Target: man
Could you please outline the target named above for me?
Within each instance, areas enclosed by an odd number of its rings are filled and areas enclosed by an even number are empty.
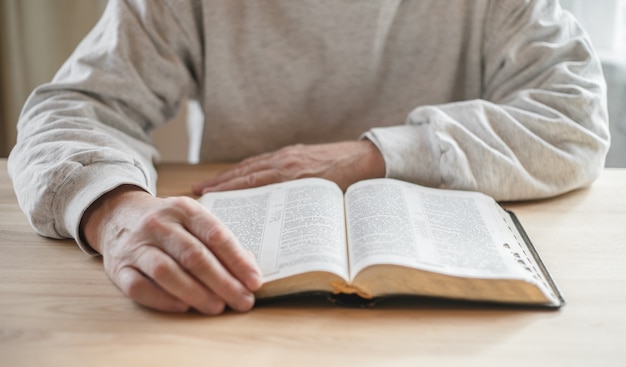
[[[19,140],[9,159],[9,169],[21,205],[39,234],[55,238],[73,237],[86,252],[103,254],[106,273],[124,293],[142,305],[166,311],[179,312],[193,308],[208,315],[222,312],[226,306],[242,312],[251,308],[262,279],[254,260],[240,247],[230,231],[191,198],[154,198],[156,149],[150,144],[149,132],[174,116],[185,97],[200,100],[205,116],[201,159],[220,161],[246,159],[227,172],[194,186],[194,193],[248,187],[308,176],[330,177],[343,188],[361,179],[388,176],[431,186],[482,191],[500,200],[518,200],[553,196],[589,184],[601,171],[609,142],[603,74],[586,35],[554,0],[381,1],[373,2],[340,1],[112,0],[100,21],[50,83],[37,88],[24,107],[19,123]]]

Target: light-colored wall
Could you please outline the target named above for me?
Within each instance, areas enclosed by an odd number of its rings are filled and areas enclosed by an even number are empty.
[[[0,129],[1,133],[0,146],[0,156],[6,156],[15,142],[15,126],[21,107],[30,93],[37,85],[49,81],[63,62],[100,16],[106,0],[0,0]]]
[[[604,72],[608,88],[607,94],[612,142],[606,161],[606,167],[626,167],[626,0],[560,0],[563,7],[572,12],[587,31],[596,50],[602,59]]]
[[[81,40],[97,22],[106,4],[106,0],[0,0],[0,157],[6,157],[15,143],[16,135],[16,124],[21,108],[28,96],[36,86],[49,81]],[[163,161],[184,161],[194,160],[188,151],[189,140],[186,129],[186,108],[175,121],[156,131],[153,136],[154,141],[161,151]]]

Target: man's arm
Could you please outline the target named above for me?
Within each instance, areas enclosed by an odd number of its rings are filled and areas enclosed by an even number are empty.
[[[248,310],[254,302],[253,292],[260,286],[260,276],[254,260],[241,247],[230,232],[198,203],[187,197],[160,199],[153,196],[156,185],[156,173],[153,163],[158,154],[150,141],[150,131],[174,116],[181,101],[196,92],[196,77],[201,78],[201,55],[202,46],[195,45],[189,29],[179,29],[181,25],[169,11],[168,3],[155,1],[135,2],[111,0],[102,18],[57,74],[52,82],[37,88],[26,103],[18,125],[18,141],[9,158],[9,171],[20,204],[38,234],[55,238],[75,238],[85,252],[102,254],[106,273],[122,291],[140,304],[166,311],[184,311],[190,308],[209,314],[220,313],[226,305],[236,310]],[[181,3],[177,10],[191,12],[191,3]]]
[[[30,96],[24,107],[18,123],[18,140],[9,158],[8,167],[20,205],[39,234],[55,238],[77,238],[80,219],[86,208],[100,196],[118,186],[125,184],[134,185],[154,194],[156,187],[156,172],[153,162],[158,159],[158,152],[151,142],[150,132],[176,115],[181,102],[196,93],[201,61],[201,47],[193,42],[189,29],[181,29],[178,21],[166,6],[170,3],[157,1],[134,2],[112,0],[108,4],[103,16],[58,72],[53,81],[37,88]],[[192,12],[190,3],[180,4],[180,11]],[[86,246],[82,246],[86,252],[92,251]]]
[[[609,143],[608,122],[604,80],[599,59],[594,53],[588,38],[569,15],[563,12],[556,1],[532,0],[526,1],[492,1],[485,17],[483,44],[482,98],[439,105],[418,107],[410,113],[404,126],[374,129],[365,135],[379,147],[385,159],[388,176],[439,187],[482,191],[500,200],[516,200],[549,197],[590,184],[601,173]]]

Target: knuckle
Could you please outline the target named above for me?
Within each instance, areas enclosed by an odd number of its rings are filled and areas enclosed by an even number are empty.
[[[141,297],[143,285],[142,286],[141,282],[135,281],[130,281],[126,283],[125,283],[123,287],[122,288],[123,293],[127,295],[130,298],[135,300],[140,298]]]
[[[189,197],[185,196],[175,196],[177,197],[172,197],[168,199],[172,201],[172,202],[179,206],[183,206],[185,207],[193,205],[195,201]]]
[[[160,261],[155,261],[151,263],[148,275],[158,283],[160,281],[168,278],[171,274],[171,270],[170,266],[166,262]]]
[[[119,280],[119,288],[124,294],[132,299],[139,299],[143,294],[145,289],[145,285],[143,280],[139,274],[128,272],[126,272],[125,276],[122,276]]]
[[[183,268],[191,270],[192,272],[195,270],[199,270],[206,266],[207,263],[206,258],[205,250],[198,248],[194,246],[181,251],[179,260],[180,264]]]
[[[301,160],[298,156],[295,156],[291,155],[287,157],[284,160],[283,164],[285,168],[290,169],[295,169],[299,167]]]
[[[300,143],[295,144],[291,145],[290,145],[280,149],[281,152],[291,154],[299,152],[303,150],[304,148],[304,144]]]
[[[253,187],[257,186],[258,181],[258,177],[254,174],[248,174],[243,177],[244,179],[245,185],[247,185],[249,187]]]
[[[207,235],[206,237],[208,245],[212,247],[217,246],[222,246],[228,243],[230,239],[234,239],[234,237],[228,228],[224,225],[214,225],[207,231]]]
[[[298,145],[290,146],[283,149],[280,153],[280,165],[281,171],[286,173],[291,172],[297,172],[303,169],[307,165],[306,161],[307,157],[306,152],[303,145],[299,144]]]
[[[278,155],[280,159],[283,163],[287,163],[292,162],[297,159],[297,158],[300,154],[300,150],[302,150],[297,146],[289,146],[282,149],[279,151]]]
[[[188,197],[182,196],[178,196],[176,197],[171,197],[166,199],[168,204],[169,205],[173,208],[177,209],[181,209],[185,211],[187,211],[191,210],[195,207],[195,203],[196,204],[194,200]]]
[[[152,212],[144,216],[140,221],[140,227],[147,231],[150,233],[158,233],[162,231],[164,224],[162,218],[160,214],[156,212]]]

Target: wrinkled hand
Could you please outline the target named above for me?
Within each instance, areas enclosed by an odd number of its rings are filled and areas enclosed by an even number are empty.
[[[360,180],[385,176],[385,164],[381,154],[370,140],[361,140],[315,145],[294,145],[246,159],[227,170],[208,180],[193,186],[193,192],[198,195],[208,192],[240,189],[254,187],[306,177],[317,177],[329,179],[335,182],[344,190],[351,184]]]
[[[103,196],[91,206],[83,219],[82,226],[84,237],[91,246],[103,255],[105,270],[113,282],[128,296],[140,304],[163,311],[184,312],[191,308],[207,314],[219,314],[228,306],[237,311],[248,311],[254,304],[253,292],[261,286],[260,272],[251,254],[240,246],[232,233],[214,216],[196,201],[187,197],[157,198],[133,186],[123,186]]]

